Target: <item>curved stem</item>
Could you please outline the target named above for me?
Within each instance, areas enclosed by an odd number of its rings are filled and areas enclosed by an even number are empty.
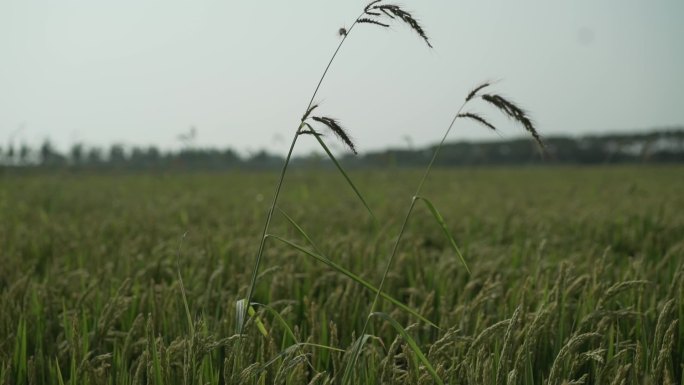
[[[363,13],[356,18],[354,22],[343,37],[333,54],[326,67],[322,75],[319,80],[317,85],[311,97],[306,109],[307,110],[310,108],[320,88],[322,83],[328,72],[333,62],[341,48],[343,44],[351,33],[354,27],[358,23],[358,19],[363,15]]]
[[[289,163],[302,126],[301,123],[294,136],[284,163],[276,188],[272,204],[269,210],[260,241],[260,243],[252,272],[247,298],[247,304],[246,308],[248,309],[252,299],[256,282],[258,271],[261,261],[263,255],[264,247],[274,210],[276,206]],[[242,334],[244,323],[239,326],[238,334]],[[246,319],[246,315],[247,310],[246,309],[244,314],[242,319]]]
[[[261,237],[259,246],[252,272],[247,298],[247,305],[244,311],[243,320],[247,315],[247,310],[252,300],[256,284],[256,280],[264,249],[265,243],[270,226],[273,214],[278,201],[282,186],[292,155],[295,146],[301,130],[305,123],[301,121],[295,133],[278,180],[275,190],[275,192],[271,206],[268,212],[267,217]],[[316,96],[333,62],[347,38],[363,13],[353,21],[354,22],[342,39],[338,45],[319,80],[315,89],[305,110],[306,112],[311,107]],[[244,323],[239,326],[238,334],[242,334]]]
[[[370,320],[371,316],[374,312],[383,289],[386,279],[399,247],[399,245],[404,233],[415,204],[427,178],[442,147],[454,125],[459,115],[467,103],[466,100],[460,107],[454,116],[449,126],[436,149],[435,150],[431,159],[412,199],[408,209],[396,240],[393,246],[392,251],[388,260],[375,296],[371,306],[369,314],[364,323],[360,336],[362,336],[366,333]],[[358,344],[353,352],[351,361],[349,362],[344,374],[342,384],[347,384],[350,378],[351,370],[354,366],[362,348],[361,344]]]

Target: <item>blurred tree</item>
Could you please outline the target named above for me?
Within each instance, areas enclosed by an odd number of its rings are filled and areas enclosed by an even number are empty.
[[[110,148],[108,162],[109,160],[110,165],[119,166],[123,165],[126,161],[126,157],[124,147],[120,144],[113,144]]]
[[[40,148],[40,157],[39,161],[41,165],[46,166],[56,166],[60,165],[64,163],[65,159],[62,155],[58,153],[49,140],[50,139],[46,139],[43,143]]]
[[[86,159],[86,163],[90,166],[97,166],[101,164],[103,160],[102,152],[101,148],[93,147],[88,150]]]
[[[83,158],[84,148],[83,144],[79,143],[77,143],[72,146],[70,153],[70,156],[72,164],[79,165],[83,162]]]
[[[11,164],[14,162],[14,158],[15,152],[13,143],[8,146],[7,154],[6,155],[7,163]]]
[[[22,143],[19,153],[19,161],[21,165],[25,165],[29,163],[29,158],[31,151],[30,147],[25,143]]]

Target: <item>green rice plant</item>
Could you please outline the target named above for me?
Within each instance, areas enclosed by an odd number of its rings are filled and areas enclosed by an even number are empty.
[[[600,333],[585,333],[583,334],[575,335],[567,342],[559,352],[555,359],[549,375],[546,385],[558,385],[563,378],[564,367],[569,356],[586,343],[592,340],[603,337]]]
[[[156,382],[152,346],[157,348],[158,366],[163,383],[237,383],[270,384],[279,371],[284,384],[340,382],[375,292],[303,252],[269,236],[267,253],[269,264],[260,270],[259,298],[284,319],[254,303],[255,315],[248,315],[244,336],[236,335],[236,303],[250,278],[243,268],[255,240],[247,234],[260,231],[258,202],[252,195],[267,188],[274,175],[244,173],[217,179],[215,174],[197,174],[158,178],[145,174],[52,179],[43,175],[4,180],[0,190],[13,203],[0,220],[0,310],[0,369],[3,383],[126,384]],[[573,336],[594,332],[600,335],[559,359],[558,383],[610,383],[619,376],[628,384],[682,383],[682,233],[682,168],[639,167],[623,168],[493,168],[434,170],[423,192],[439,210],[472,269],[469,276],[428,209],[419,201],[383,291],[442,328],[438,330],[386,300],[376,309],[392,317],[418,345],[441,380],[450,384],[495,384],[506,345],[511,351],[510,367],[499,378],[511,385],[546,384],[558,354]],[[311,243],[276,208],[273,233],[348,270],[376,289],[394,239],[399,223],[383,226],[377,234],[358,224],[365,210],[348,210],[348,202],[335,195],[346,182],[335,173],[313,171],[292,174],[283,199],[306,199],[309,206],[291,205],[285,212],[305,232]],[[393,325],[375,315],[353,372],[356,383],[432,384],[434,379]],[[375,184],[367,198],[379,218],[390,218],[404,206],[400,198],[409,180],[420,178],[419,170],[362,170],[351,174],[360,187]],[[187,210],[193,235],[185,238],[179,264],[196,338],[192,341],[176,269],[179,234],[185,230],[178,223],[178,210]],[[55,225],[45,229],[44,219],[31,209],[48,201],[60,210],[50,215]],[[643,222],[655,222],[664,203],[669,209],[658,232],[642,233]],[[626,193],[634,183],[643,190],[638,206]],[[26,339],[26,359],[14,358],[23,335]],[[505,320],[496,331],[472,344],[487,328]],[[159,204],[140,206],[140,196],[153,195]],[[313,367],[302,361],[288,368],[289,362],[304,353]],[[318,344],[339,350],[303,345],[296,349],[287,328],[300,344]],[[519,304],[521,308],[514,330],[508,321]],[[25,368],[23,380],[14,375],[21,364]],[[500,222],[511,221],[501,239]],[[127,308],[117,317],[116,303]],[[117,210],[110,210],[113,198],[120,203]],[[269,336],[257,330],[259,319]],[[308,215],[310,207],[316,207],[318,215]],[[643,243],[650,237],[658,237],[657,242]],[[504,344],[509,328],[510,344]]]

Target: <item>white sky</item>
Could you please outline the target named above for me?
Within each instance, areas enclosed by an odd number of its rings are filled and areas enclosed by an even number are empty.
[[[0,0],[0,144],[26,142],[34,145],[49,137],[62,151],[77,142],[102,146],[116,143],[178,148],[178,135],[194,125],[198,129],[197,146],[234,147],[244,152],[263,148],[283,153],[322,71],[339,39],[336,33],[340,26],[349,26],[367,2],[352,0],[261,1],[99,0]],[[684,123],[684,0],[423,0],[405,0],[400,3],[419,18],[435,47],[432,51],[406,26],[394,23],[389,31],[372,25],[359,25],[345,44],[317,99],[323,103],[320,112],[338,118],[352,134],[361,151],[406,145],[408,136],[415,146],[436,142],[462,99],[473,86],[486,79],[502,79],[495,88],[528,108],[544,135],[635,130]],[[465,122],[456,128],[450,139],[499,138],[479,127]],[[491,112],[487,114],[501,124],[503,137],[515,137],[521,132]],[[314,141],[306,137],[298,151],[306,154],[317,147]]]

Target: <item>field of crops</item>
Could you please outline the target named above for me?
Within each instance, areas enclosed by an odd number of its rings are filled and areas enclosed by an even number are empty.
[[[364,342],[362,354],[354,367],[354,384],[429,384],[437,382],[410,343],[414,340],[440,379],[449,384],[684,384],[684,167],[663,167],[463,169],[434,171],[423,192],[440,212],[472,271],[469,275],[426,205],[416,206],[385,285],[385,292],[440,327],[433,327],[387,301],[382,301],[365,338],[358,338],[375,293],[335,269],[273,238],[268,241],[254,297],[256,316],[249,318],[243,338],[236,334],[236,301],[246,297],[252,268],[277,175],[270,173],[159,175],[0,175],[0,383],[18,384],[340,384],[354,342]],[[421,172],[404,170],[366,171],[351,174],[377,218],[373,219],[338,173],[300,170],[289,173],[270,232],[330,260],[377,287]],[[285,218],[283,211],[298,224],[309,240]]]

